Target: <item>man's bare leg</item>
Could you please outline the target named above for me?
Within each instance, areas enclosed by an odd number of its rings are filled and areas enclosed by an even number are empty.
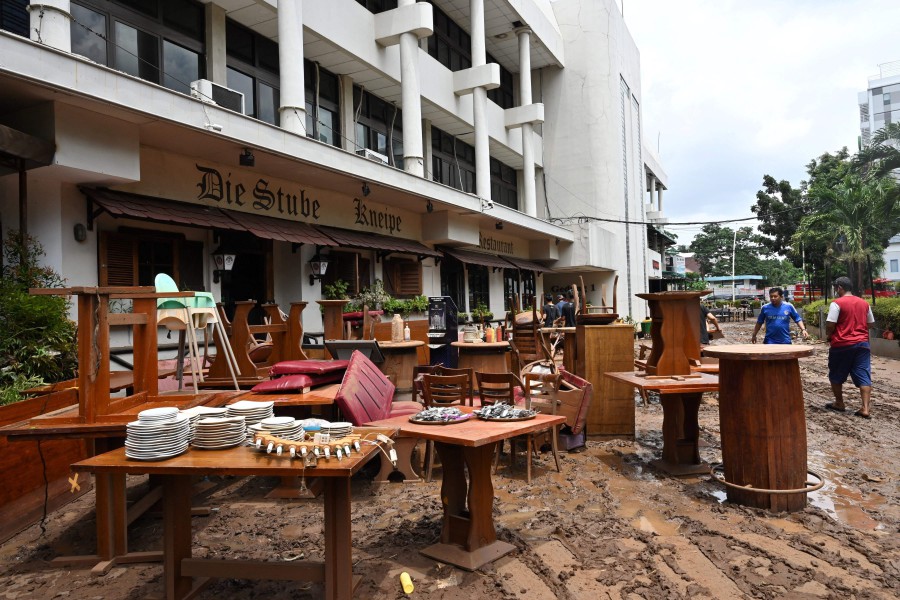
[[[834,404],[834,408],[840,410],[844,410],[845,408],[843,397],[843,384],[836,384],[832,383],[831,386],[835,400]]]
[[[859,388],[861,397],[862,405],[860,413],[864,415],[869,415],[870,405],[871,390],[871,386],[861,386]]]

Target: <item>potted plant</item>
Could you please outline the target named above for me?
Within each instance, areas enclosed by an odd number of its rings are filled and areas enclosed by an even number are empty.
[[[483,323],[489,321],[493,319],[493,314],[483,302],[479,302],[471,312],[473,322],[479,322]]]

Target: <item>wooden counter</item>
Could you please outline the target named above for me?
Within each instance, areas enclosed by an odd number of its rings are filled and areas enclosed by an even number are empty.
[[[634,327],[629,324],[610,324],[606,325],[578,325],[576,329],[577,359],[576,374],[591,382],[595,388],[594,397],[588,411],[586,431],[588,436],[612,436],[635,437],[635,402],[633,388],[618,381],[603,376],[607,372],[620,372],[632,369],[634,353]]]
[[[377,342],[384,356],[384,361],[379,367],[384,374],[391,377],[396,387],[396,391],[403,393],[412,391],[413,368],[418,364],[418,348],[425,346],[424,342],[416,340],[396,342],[382,341]]]

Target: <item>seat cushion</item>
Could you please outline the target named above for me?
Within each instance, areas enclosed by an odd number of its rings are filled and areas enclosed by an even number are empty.
[[[274,393],[295,392],[312,387],[313,381],[311,377],[307,375],[299,374],[301,375],[291,375],[278,378],[263,382],[251,388],[251,391],[259,393]]]
[[[284,361],[276,363],[271,369],[271,375],[303,374],[310,375],[320,375],[337,372],[342,374],[348,367],[350,361],[346,360],[294,360],[292,361]]]
[[[390,404],[390,417],[416,414],[424,408],[422,404],[412,401],[397,401]]]
[[[354,425],[358,425],[387,418],[390,416],[395,387],[376,365],[357,349],[352,354],[340,388],[335,397],[335,401],[345,418]]]

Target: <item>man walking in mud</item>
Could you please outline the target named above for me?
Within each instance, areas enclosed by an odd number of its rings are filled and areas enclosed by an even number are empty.
[[[862,407],[854,415],[867,419],[870,418],[871,374],[871,364],[868,325],[875,321],[871,309],[866,301],[853,295],[853,284],[848,277],[839,277],[834,282],[836,297],[830,306],[826,322],[826,333],[830,346],[828,363],[829,369],[829,379],[835,399],[834,403],[826,404],[824,408],[838,412],[843,412],[847,409],[844,403],[842,386],[849,374],[852,381],[860,390]]]
[[[801,317],[794,307],[789,303],[783,301],[783,289],[774,286],[769,292],[770,302],[762,307],[755,327],[751,337],[751,343],[756,343],[759,330],[765,323],[765,331],[764,344],[791,344],[790,329],[790,321],[796,322],[804,339],[808,339],[808,333]]]

